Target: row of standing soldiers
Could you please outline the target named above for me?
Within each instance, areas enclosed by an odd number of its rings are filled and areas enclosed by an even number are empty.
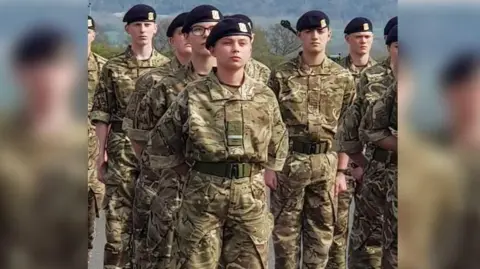
[[[154,49],[152,40],[157,31],[155,10],[147,5],[135,5],[124,15],[125,29],[133,40],[125,52],[107,60],[89,50],[95,37],[95,21],[89,16],[89,49],[88,55],[89,101],[89,253],[93,247],[94,221],[103,208],[106,219],[105,269],[128,268],[268,268],[269,239],[273,237],[276,268],[346,268],[346,245],[349,237],[348,268],[396,268],[396,115],[396,88],[395,75],[398,47],[396,17],[387,23],[383,33],[390,57],[377,64],[369,55],[373,39],[371,20],[359,17],[352,20],[343,31],[351,53],[338,64],[326,57],[325,49],[332,34],[329,17],[321,11],[308,11],[299,18],[296,27],[303,49],[297,56],[271,70],[251,57],[254,36],[252,19],[240,14],[225,16],[212,5],[199,5],[189,12],[180,14],[171,23],[166,33],[175,55],[170,60]],[[348,234],[349,212],[353,196],[355,201],[353,226]]]

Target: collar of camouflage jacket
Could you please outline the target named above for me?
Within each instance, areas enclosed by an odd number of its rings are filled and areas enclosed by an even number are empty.
[[[298,71],[302,76],[315,75],[326,75],[330,74],[330,71],[333,61],[326,56],[325,57],[321,64],[317,66],[310,66],[304,62],[302,55],[303,55],[303,52],[299,52],[298,56],[294,59],[294,61],[298,69]]]
[[[350,55],[348,55],[344,60],[344,67],[348,68],[349,70],[350,71],[354,73],[359,73],[366,68],[370,67],[376,64],[376,61],[370,57],[368,61],[366,66],[360,67],[355,66],[353,63]]]
[[[209,90],[212,101],[225,100],[252,100],[254,95],[254,81],[249,77],[245,75],[244,80],[242,84],[239,88],[237,93],[231,93],[233,92],[221,84],[215,72],[211,72],[207,79],[209,83]]]
[[[132,49],[131,45],[129,45],[124,53],[129,68],[146,67],[157,67],[162,65],[169,61],[169,59],[161,54],[154,48],[151,55],[148,60],[137,60]]]

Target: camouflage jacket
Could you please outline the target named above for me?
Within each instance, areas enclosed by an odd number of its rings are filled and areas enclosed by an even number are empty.
[[[272,74],[269,83],[270,86],[278,98],[283,119],[287,126],[290,138],[296,138],[305,142],[328,142],[332,147],[334,136],[337,130],[338,120],[344,113],[353,100],[355,95],[354,80],[351,74],[339,65],[327,57],[320,66],[311,67],[304,64],[300,54],[295,58],[278,66]]]
[[[383,95],[369,106],[360,124],[360,136],[362,140],[373,142],[376,142],[386,138],[396,133],[397,129],[397,82],[394,82]]]
[[[379,98],[394,81],[388,60],[363,70],[359,81],[357,84],[356,97],[353,103],[341,119],[338,126],[338,131],[336,137],[336,147],[337,151],[352,154],[363,152],[364,146],[359,137],[359,129],[361,120],[364,115],[367,108],[370,103]],[[372,145],[367,142],[367,153],[371,153]]]
[[[266,85],[252,79],[247,76],[242,86],[235,90],[220,83],[216,76],[213,72],[208,76],[190,83],[179,95],[150,133],[146,150],[152,169],[159,169],[171,168],[186,161],[258,163],[272,170],[281,171],[288,153],[288,135],[276,99],[271,90]]]
[[[147,60],[140,61],[136,59],[129,45],[125,52],[112,58],[104,65],[98,86],[95,92],[91,114],[91,120],[94,125],[97,122],[102,122],[107,124],[115,122],[122,123],[126,108],[131,94],[134,90],[136,79],[144,73],[154,68],[165,64],[169,59],[158,52],[154,50],[151,57]]]
[[[260,82],[267,84],[271,71],[266,65],[252,58],[251,59],[247,64],[246,63],[245,70],[246,74],[252,78]]]
[[[127,106],[122,128],[129,136],[130,130],[133,126],[133,120],[137,109],[140,102],[147,92],[149,90],[157,83],[165,77],[170,74],[175,74],[182,66],[175,56],[171,61],[167,62],[163,65],[155,68],[147,72],[138,78],[135,84],[135,89],[130,98]]]
[[[377,64],[377,63],[374,59],[370,58],[366,66],[362,67],[358,67],[356,66],[352,63],[350,55],[348,55],[340,60],[339,64],[346,69],[350,71],[350,72],[354,78],[355,82],[355,86],[357,84],[360,79],[361,72],[364,70]]]
[[[93,189],[94,192],[97,193],[103,188],[102,183],[99,183],[94,173],[95,167],[95,162],[98,155],[98,145],[96,137],[95,130],[94,126],[89,123],[91,122],[87,120],[88,132],[88,166],[89,170],[88,181],[88,187]],[[104,65],[107,61],[106,59],[92,52],[88,58],[88,111],[90,111],[92,107],[93,103],[93,98],[96,88],[98,84],[101,71]]]
[[[129,138],[138,143],[145,144],[148,140],[148,134],[155,126],[155,125],[175,99],[179,92],[183,90],[188,83],[200,78],[201,76],[197,74],[194,70],[193,64],[191,62],[173,74],[174,73],[168,75],[150,88],[143,97],[138,105],[134,118],[132,128],[128,133]]]

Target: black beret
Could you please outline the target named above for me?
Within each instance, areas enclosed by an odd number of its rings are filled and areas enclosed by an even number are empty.
[[[390,31],[387,36],[386,41],[386,45],[389,45],[395,42],[398,42],[398,25],[395,25]]]
[[[188,14],[188,12],[184,12],[176,16],[172,21],[168,27],[166,33],[167,37],[173,37],[174,31],[179,27],[183,27],[186,18]]]
[[[143,4],[137,4],[131,8],[126,12],[122,21],[128,24],[135,22],[146,21],[155,22],[156,18],[156,12],[153,7]]]
[[[345,26],[344,33],[347,35],[354,33],[363,32],[373,32],[373,27],[372,23],[369,19],[362,17],[357,17],[353,19]]]
[[[88,29],[95,30],[95,23],[94,19],[90,16],[88,16]]]
[[[237,18],[243,20],[248,23],[251,29],[253,29],[253,21],[247,16],[243,14],[233,14],[235,15],[231,15],[227,17],[233,18]]]
[[[307,12],[301,16],[297,22],[296,29],[299,32],[304,30],[318,28],[323,28],[321,29],[328,27],[330,22],[328,17],[324,12],[316,10],[312,10]]]
[[[205,22],[218,22],[222,20],[223,16],[221,12],[215,7],[210,5],[200,5],[191,10],[187,16],[184,24],[182,30],[183,33],[187,33],[190,32],[193,25],[198,23]]]
[[[443,87],[447,88],[456,84],[466,81],[476,75],[476,73],[480,68],[480,55],[477,51],[471,50],[467,50],[455,55],[451,60],[447,61],[446,65],[441,73],[441,82]]]
[[[21,36],[14,47],[12,55],[14,64],[25,65],[49,61],[60,55],[66,47],[73,45],[71,37],[68,35],[66,30],[50,25],[39,25],[30,29]]]
[[[221,21],[216,25],[213,28],[207,39],[206,44],[206,48],[208,49],[214,46],[217,41],[224,37],[241,35],[244,36],[252,37],[252,30],[245,21],[237,18],[231,18],[231,17]]]
[[[386,26],[385,24],[384,32],[384,36],[387,36],[390,31],[394,26],[398,24],[398,17],[396,16],[392,18],[387,22]]]

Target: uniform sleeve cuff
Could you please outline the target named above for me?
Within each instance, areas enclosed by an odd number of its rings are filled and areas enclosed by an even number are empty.
[[[126,132],[128,133],[128,130],[132,129],[133,125],[133,121],[131,119],[125,118],[124,118],[122,122],[122,129]]]
[[[273,171],[280,172],[282,171],[286,160],[285,158],[283,159],[272,159],[268,161],[268,163],[263,164],[263,167]]]
[[[102,111],[93,111],[90,113],[90,117],[92,124],[95,124],[97,122],[102,122],[108,124],[110,123],[110,114],[106,113]]]
[[[127,130],[127,134],[130,139],[138,143],[142,143],[146,144],[148,141],[148,139],[149,131],[131,128]]]
[[[335,144],[337,144],[338,148],[337,152],[340,152],[348,154],[353,154],[358,153],[363,151],[363,146],[362,142],[358,141],[339,141]]]
[[[382,140],[392,135],[390,131],[388,130],[379,130],[381,131],[369,132],[365,132],[366,135],[369,140],[369,141],[373,142],[377,142]]]
[[[185,159],[182,157],[174,155],[166,156],[154,155],[150,155],[150,165],[152,169],[156,169],[160,170],[165,169],[170,169],[182,164],[185,163]]]

